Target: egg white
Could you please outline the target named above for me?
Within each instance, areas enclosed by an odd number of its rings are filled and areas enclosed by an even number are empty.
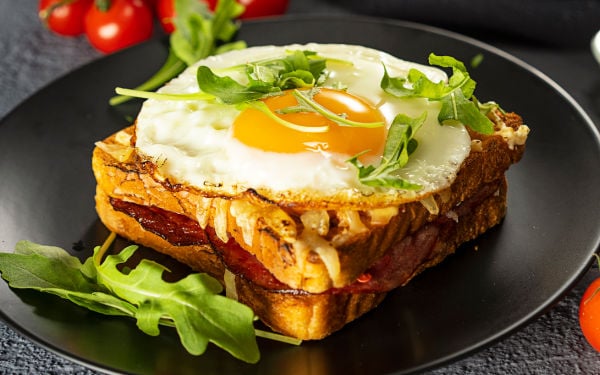
[[[330,73],[324,85],[342,84],[350,93],[362,97],[380,110],[389,125],[398,112],[415,118],[427,111],[427,119],[415,137],[419,142],[419,146],[404,169],[399,172],[400,176],[424,187],[417,192],[375,189],[361,185],[355,168],[346,162],[349,156],[323,152],[283,153],[268,152],[247,146],[230,136],[229,129],[239,111],[232,106],[210,102],[149,99],[144,103],[136,122],[136,146],[139,153],[155,161],[161,173],[173,182],[183,183],[202,189],[217,187],[228,194],[235,194],[251,188],[272,199],[294,196],[294,192],[332,199],[353,199],[359,196],[382,194],[413,199],[445,188],[453,181],[461,164],[470,151],[470,138],[463,125],[441,126],[436,119],[441,105],[421,98],[393,98],[379,87],[384,63],[391,76],[405,76],[412,67],[426,74],[433,82],[447,79],[443,71],[427,66],[401,60],[383,52],[360,46],[337,44],[308,44],[298,45],[253,47],[210,57],[189,68],[158,91],[168,93],[193,93],[199,90],[196,80],[196,70],[199,65],[208,66],[220,75],[228,75],[242,83],[245,79],[243,73],[225,68],[268,58],[283,57],[288,50],[311,50],[323,56],[352,63],[329,63],[327,69]]]

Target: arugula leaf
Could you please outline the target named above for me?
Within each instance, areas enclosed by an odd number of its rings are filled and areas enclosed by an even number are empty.
[[[358,169],[358,174],[360,182],[365,185],[375,187],[388,187],[397,189],[412,190],[419,190],[421,186],[402,179],[396,175],[394,173],[405,166],[408,161],[409,155],[417,148],[417,141],[413,137],[426,119],[427,114],[425,111],[422,115],[416,118],[412,118],[402,114],[398,114],[394,119],[390,127],[384,148],[382,159],[378,166],[370,165],[365,167],[358,159],[364,152],[355,156],[347,161],[353,165]]]
[[[191,93],[183,94],[177,94],[160,92],[144,91],[122,88],[118,87],[115,89],[116,93],[124,96],[140,98],[149,99],[176,100],[198,100],[207,101],[215,99],[215,96],[202,92]]]
[[[429,56],[429,64],[452,69],[453,74],[449,79],[449,86],[455,90],[460,88],[466,99],[469,99],[472,95],[476,86],[476,82],[471,78],[464,64],[460,61],[450,56],[439,56],[432,53]]]
[[[219,1],[214,14],[210,12],[205,2],[185,0],[175,0],[174,7],[176,16],[173,21],[175,28],[169,39],[175,54],[189,66],[199,60],[216,52],[218,42],[232,40],[239,27],[230,21],[243,13],[244,7],[233,0],[225,0]]]
[[[397,97],[419,97],[441,102],[442,106],[438,120],[442,124],[461,123],[480,133],[487,134],[493,133],[493,123],[479,110],[480,106],[475,101],[471,100],[477,83],[471,78],[464,64],[460,61],[450,56],[439,56],[432,53],[429,57],[429,64],[452,69],[452,74],[447,82],[433,82],[423,73],[416,69],[411,69],[406,77],[390,77],[385,66],[383,76],[380,85],[385,92]]]
[[[288,114],[292,111],[315,112],[334,122],[340,126],[374,128],[384,126],[384,122],[358,122],[350,120],[329,110],[315,101],[313,97],[319,90],[310,90],[307,95],[298,90],[294,90],[294,96],[298,102],[298,106],[292,107],[287,109]]]
[[[204,352],[209,341],[228,351],[237,358],[253,363],[258,362],[259,356],[253,325],[254,314],[250,308],[234,300],[221,296],[222,286],[217,280],[205,274],[193,273],[174,283],[167,283],[162,280],[162,273],[167,269],[158,263],[144,259],[126,275],[118,270],[117,266],[127,261],[138,247],[133,245],[125,248],[119,254],[107,256],[103,263],[99,264],[100,253],[96,247],[94,256],[98,273],[98,282],[110,289],[112,293],[138,307],[136,316],[138,328],[149,335],[158,335],[160,319],[172,320],[179,334],[183,345],[191,354],[198,355]]]
[[[274,84],[283,90],[287,89],[309,87],[314,87],[321,77],[326,67],[326,59],[321,57],[313,51],[301,51],[297,50],[291,52],[282,59],[275,59],[264,61],[259,64],[275,72],[277,79]]]
[[[15,253],[0,253],[0,269],[3,278],[9,281],[9,285],[14,288],[25,289],[32,289],[52,294],[71,301],[81,306],[106,315],[132,316],[135,309],[133,305],[107,294],[107,289],[98,284],[82,272],[83,266],[78,258],[72,256],[62,249],[57,247],[39,245],[28,241],[20,241],[16,244]]]
[[[244,68],[249,82],[244,85],[227,76],[218,76],[209,68],[205,66],[199,66],[197,74],[198,87],[204,92],[213,95],[226,104],[237,104],[256,100],[288,89],[314,87],[324,73],[326,60],[311,51],[293,51],[282,58],[270,59],[256,62],[235,68]]]
[[[250,363],[256,363],[260,356],[253,327],[254,315],[251,309],[236,301],[220,295],[222,287],[216,279],[201,273],[194,273],[175,283],[162,281],[162,273],[167,269],[159,264],[148,260],[143,260],[133,269],[119,270],[118,266],[128,260],[136,252],[137,246],[129,246],[116,255],[109,255],[101,264],[101,259],[108,246],[96,247],[93,256],[83,264],[64,250],[57,247],[39,245],[28,241],[22,241],[16,244],[15,253],[0,253],[0,271],[11,287],[36,290],[53,294],[71,301],[81,306],[103,314],[134,317],[140,330],[150,335],[157,335],[161,324],[175,327],[186,350],[195,355],[203,354],[209,341],[228,351],[235,357]],[[259,333],[277,339],[280,335]],[[286,342],[297,343],[293,339]]]
[[[446,124],[457,123],[470,124],[470,128],[477,132],[484,134],[490,134],[493,130],[493,124],[491,132],[487,122],[491,122],[482,112],[477,104],[469,100],[467,100],[461,90],[458,90],[453,92],[441,99],[442,105],[438,118],[441,123]],[[486,119],[487,121],[482,121],[482,117]]]
[[[267,94],[280,91],[280,89],[263,81],[254,80],[245,86],[239,83],[230,77],[226,76],[218,76],[213,73],[211,69],[205,66],[199,66],[197,72],[197,80],[202,91],[220,99],[224,104],[235,104],[259,99]]]
[[[173,94],[150,92],[120,88],[116,88],[117,93],[134,97],[173,100],[211,100],[217,98],[225,104],[238,104],[260,99],[266,96],[278,93],[287,89],[296,88],[313,87],[323,74],[326,63],[325,59],[310,51],[293,51],[283,58],[269,59],[231,68],[232,69],[244,69],[249,82],[244,85],[227,76],[219,76],[206,66],[199,66],[196,74],[200,92],[188,94]]]
[[[473,68],[476,68],[480,66],[484,59],[484,55],[481,53],[479,53],[474,56],[473,57],[470,62],[470,66]]]
[[[380,86],[385,92],[397,97],[424,97],[432,100],[436,100],[448,94],[453,89],[446,84],[447,83],[441,81],[436,83],[428,79],[427,75],[416,69],[409,70],[407,77],[390,77],[385,65],[384,68],[384,74],[381,81]]]
[[[247,47],[243,41],[232,41],[239,27],[239,23],[234,21],[243,11],[243,6],[233,0],[219,0],[214,13],[210,12],[204,3],[196,0],[176,0],[174,4],[176,11],[174,21],[176,29],[170,36],[170,44],[168,57],[161,68],[145,82],[135,88],[135,92],[149,91],[154,90],[179,74],[188,66],[205,57],[234,49],[241,49]],[[138,95],[128,96],[131,92],[120,94],[117,90],[118,95],[111,98],[108,103],[114,106],[125,102]]]
[[[304,83],[309,86],[314,86],[323,76],[326,66],[328,60],[322,57],[315,52],[307,50],[291,50],[282,58],[273,58],[260,60],[249,64],[243,65],[247,68],[259,67],[272,72],[273,84],[280,87],[286,87],[278,81],[278,77],[282,77],[289,73],[295,72],[299,72],[307,79],[303,79]],[[253,80],[252,71],[249,71],[249,78]],[[238,66],[233,68],[239,68],[244,66]]]
[[[307,126],[294,123],[288,121],[276,115],[264,102],[260,101],[252,101],[239,105],[239,108],[242,110],[246,108],[251,108],[262,112],[274,121],[285,127],[301,132],[308,133],[321,133],[326,132],[330,129],[328,125],[318,126]]]
[[[308,88],[313,87],[315,82],[314,77],[310,71],[304,70],[296,70],[281,74],[281,76],[278,85],[282,90],[288,89],[299,88]]]
[[[176,16],[174,17],[173,22],[175,29],[170,36],[170,44],[176,56],[189,66],[210,52],[211,47],[208,41],[214,37],[210,23],[213,15],[209,11],[206,3],[184,0],[174,0],[173,4]]]

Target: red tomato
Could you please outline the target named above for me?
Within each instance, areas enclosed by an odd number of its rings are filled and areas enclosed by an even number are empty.
[[[599,279],[594,280],[586,290],[581,300],[579,308],[579,322],[583,334],[592,347],[599,351],[600,351],[600,277]]]
[[[242,19],[246,19],[270,16],[280,15],[286,12],[288,6],[289,0],[238,0],[239,3],[245,6],[245,12],[239,17]]]
[[[92,4],[93,0],[40,0],[38,8],[38,14],[43,23],[52,31],[58,34],[66,36],[76,36],[84,33],[84,18],[86,13]]]
[[[156,9],[156,13],[159,21],[162,27],[165,32],[171,34],[174,30],[174,26],[172,20],[174,16],[174,0],[157,0]]]
[[[236,0],[241,4],[245,6],[245,12],[239,17],[242,19],[254,18],[267,16],[282,15],[287,9],[289,0]],[[156,13],[163,29],[168,33],[172,33],[174,29],[172,21],[174,14],[174,0],[157,0]],[[209,9],[214,11],[219,0],[199,0],[208,4]]]
[[[128,47],[146,40],[151,37],[153,28],[153,12],[144,0],[112,0],[108,9],[105,12],[96,5],[90,8],[85,18],[85,31],[91,45],[97,49],[105,53],[110,53]]]
[[[213,11],[214,11],[219,0],[201,0],[208,4],[209,9]]]

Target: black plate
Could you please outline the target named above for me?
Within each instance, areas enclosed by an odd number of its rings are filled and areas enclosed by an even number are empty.
[[[521,114],[532,130],[524,159],[509,172],[509,212],[503,224],[411,282],[408,286],[392,292],[380,307],[323,341],[305,343],[299,347],[259,340],[262,358],[258,365],[247,365],[214,348],[198,358],[187,354],[180,344],[174,330],[165,328],[159,337],[149,337],[138,331],[133,320],[107,317],[86,311],[56,297],[25,291],[13,291],[0,282],[0,307],[4,319],[23,333],[52,350],[94,368],[132,373],[347,374],[406,372],[438,365],[479,349],[519,327],[550,307],[570,288],[586,268],[600,241],[600,173],[600,143],[597,131],[578,105],[553,82],[518,60],[482,43],[440,30],[414,24],[361,18],[335,17],[296,17],[245,23],[239,36],[251,45],[323,42],[359,44],[385,50],[399,57],[425,63],[429,52],[452,55],[467,62],[478,53],[484,54],[483,64],[471,72],[479,84],[478,98],[500,102],[504,108]],[[130,87],[142,81],[161,64],[166,55],[165,45],[157,40],[91,63],[46,87],[10,113],[0,125],[0,246],[8,252],[20,238],[60,246],[83,258],[106,237],[106,230],[95,216],[93,198],[95,184],[89,164],[94,142],[127,125],[140,104],[111,108],[105,103],[116,85]]]

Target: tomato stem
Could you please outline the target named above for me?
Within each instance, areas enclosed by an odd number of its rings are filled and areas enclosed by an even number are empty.
[[[76,0],[63,0],[52,4],[44,9],[40,10],[38,13],[39,18],[41,19],[45,26],[48,26],[48,20],[51,15],[56,9],[66,5],[68,5],[74,2]]]
[[[95,0],[95,4],[96,8],[102,12],[106,12],[110,9],[111,3],[111,1],[109,0]]]

